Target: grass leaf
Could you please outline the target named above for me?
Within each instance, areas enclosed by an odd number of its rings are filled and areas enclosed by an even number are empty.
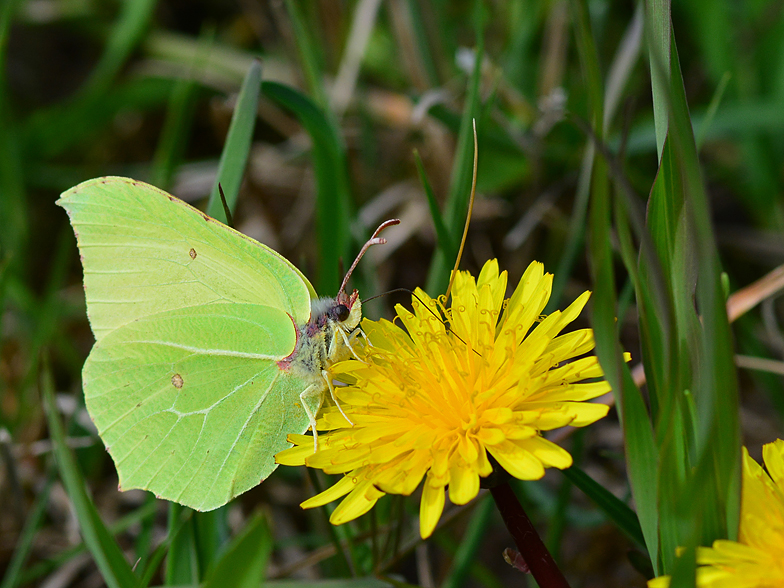
[[[327,114],[314,101],[295,89],[275,82],[263,82],[262,89],[265,95],[295,114],[312,140],[312,154],[316,185],[316,220],[320,255],[317,292],[336,292],[340,284],[339,261],[348,258],[350,239],[349,225],[350,211],[350,192],[345,147],[340,135]]]
[[[63,426],[59,418],[54,395],[54,385],[48,365],[45,361],[42,367],[42,382],[43,401],[58,467],[64,485],[73,505],[84,541],[99,569],[103,579],[110,588],[135,588],[137,579],[120,548],[102,521],[98,512],[87,492],[84,481],[73,454],[66,444]]]
[[[429,182],[419,153],[415,149],[414,154],[414,159],[417,169],[418,174],[428,202],[429,209],[436,233],[439,248],[443,250],[447,259],[454,259],[457,254],[457,251],[444,223],[438,204]]]
[[[267,561],[272,550],[272,538],[264,516],[256,512],[247,522],[240,533],[230,542],[207,576],[202,588],[222,588],[228,586],[235,588],[254,588],[260,586],[264,578]]]
[[[294,40],[297,46],[307,86],[317,105],[322,108],[328,108],[328,100],[322,77],[321,67],[322,59],[316,48],[320,45],[315,42],[306,26],[305,19],[300,7],[302,3],[297,0],[285,0],[286,9],[291,20]]]
[[[594,289],[591,317],[596,345],[596,353],[615,396],[625,441],[627,469],[641,527],[654,569],[658,568],[657,454],[648,415],[641,395],[622,356],[616,319],[617,305],[612,251],[609,240],[611,211],[607,161],[602,158],[595,158],[591,189],[589,250],[592,282]],[[591,127],[595,140],[601,142],[603,134],[603,103],[598,62],[585,0],[572,0],[578,51],[587,78]]]
[[[459,245],[471,190],[471,180],[473,165],[473,120],[478,118],[480,97],[479,93],[484,53],[484,19],[482,15],[483,8],[481,0],[474,0],[474,20],[476,40],[474,62],[462,116],[450,181],[448,197],[444,205],[443,218],[455,252]],[[426,290],[432,294],[445,292],[449,281],[450,273],[454,266],[454,257],[447,257],[447,252],[437,249],[434,255],[428,276]],[[481,126],[477,122],[477,130]],[[479,166],[482,159],[480,153]]]
[[[633,541],[643,548],[646,544],[644,536],[637,516],[632,509],[576,466],[572,466],[563,471],[564,476],[591,499],[608,517],[620,529]]]
[[[477,553],[485,539],[485,535],[491,516],[494,511],[494,503],[486,493],[478,502],[459,545],[450,569],[440,587],[445,588],[455,588],[461,585],[471,565],[475,561]]]
[[[54,470],[51,470],[46,479],[45,484],[36,497],[33,507],[29,511],[22,530],[14,548],[13,554],[4,573],[0,588],[13,588],[22,584],[20,577],[24,564],[32,549],[35,536],[43,521],[48,504],[50,492],[54,481]]]
[[[221,156],[216,181],[212,190],[207,208],[207,214],[224,222],[228,222],[219,193],[219,184],[223,189],[229,211],[235,211],[240,187],[249,155],[254,131],[260,91],[262,70],[260,62],[254,61],[248,71],[241,87]]]

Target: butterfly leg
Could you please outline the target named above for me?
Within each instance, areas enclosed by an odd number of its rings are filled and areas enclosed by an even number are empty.
[[[305,389],[300,395],[300,400],[308,418],[310,427],[313,433],[314,441],[314,454],[318,449],[318,435],[316,427],[316,416],[323,400],[323,388],[313,383]],[[314,398],[318,400],[315,404],[315,411],[311,407],[311,402]]]
[[[352,335],[356,334],[357,338],[360,337],[364,340],[366,345],[370,347],[374,347],[373,345],[365,333],[360,329],[356,330]]]
[[[353,427],[354,423],[350,420],[343,410],[341,406],[336,397],[333,383],[329,373],[327,370],[322,370],[322,375],[327,383],[330,393],[331,397],[341,414],[348,423]]]
[[[365,344],[370,347],[374,347],[373,345],[365,333],[360,329],[355,329],[349,336],[349,340],[353,342],[354,339],[361,338],[363,339]]]
[[[356,359],[364,364],[368,363],[360,358],[354,350],[352,344],[353,340],[357,338],[359,332],[364,338],[364,333],[359,329],[352,332],[351,335],[347,335],[342,329],[338,329],[337,331],[343,338],[344,343],[354,357]],[[365,340],[369,342],[365,336]]]

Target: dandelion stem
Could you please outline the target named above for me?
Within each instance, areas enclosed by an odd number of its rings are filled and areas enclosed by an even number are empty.
[[[534,578],[541,588],[569,588],[569,584],[565,578],[523,509],[509,483],[506,482],[491,488],[492,495],[509,532],[513,537],[518,550],[524,559]]]

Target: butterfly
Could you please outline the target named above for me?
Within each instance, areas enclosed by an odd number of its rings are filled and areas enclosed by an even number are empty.
[[[312,428],[316,444],[315,417],[327,392],[333,390],[329,366],[352,356],[354,344],[360,336],[361,304],[357,291],[345,293],[346,280],[369,245],[386,242],[377,233],[398,220],[384,222],[365,245],[347,275],[335,299],[318,298],[308,279],[281,255],[163,191],[142,182],[120,177],[105,177],[87,181],[63,193],[57,203],[67,211],[75,233],[83,267],[88,318],[96,340],[82,371],[86,408],[117,468],[121,490],[141,487],[160,497],[203,511],[217,508],[263,481],[276,467],[273,455],[291,446],[285,436]]]

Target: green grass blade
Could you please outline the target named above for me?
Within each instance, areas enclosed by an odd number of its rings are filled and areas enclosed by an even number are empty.
[[[506,585],[499,579],[497,574],[488,566],[478,559],[474,559],[465,573],[474,580],[476,584],[485,588],[504,588]],[[460,547],[461,543],[451,534],[445,532],[436,533],[431,537],[432,543],[448,556],[455,557]]]
[[[668,113],[669,107],[667,102],[670,55],[671,22],[670,20],[671,0],[646,0],[646,20],[653,101],[655,132],[658,158],[661,159],[668,127]]]
[[[136,556],[135,566],[135,570],[144,570],[148,568],[149,559],[152,551],[153,534],[156,520],[156,513],[153,509],[149,516],[145,517],[140,520],[140,530],[134,541],[134,548]],[[155,506],[157,500],[152,493],[148,493],[145,499],[143,507]]]
[[[66,444],[63,426],[57,413],[54,395],[54,385],[48,365],[44,363],[43,368],[42,383],[43,401],[55,455],[62,480],[70,498],[79,523],[82,536],[100,571],[103,579],[110,588],[132,588],[136,586],[137,579],[118,545],[104,524],[86,489],[84,480],[80,472],[73,454]]]
[[[83,542],[59,553],[50,559],[45,560],[32,565],[20,574],[18,585],[25,586],[33,583],[64,565],[78,555],[88,550]],[[108,527],[109,531],[113,537],[125,532],[145,518],[154,515],[157,505],[153,504],[145,505],[123,517]]]
[[[698,45],[695,52],[699,52],[703,62],[702,66],[709,75],[710,82],[714,83],[729,71],[738,67],[740,54],[735,47],[736,36],[738,32],[737,19],[744,11],[737,12],[732,2],[728,0],[716,0],[708,5],[697,2],[684,3],[678,7],[690,15],[686,21],[691,29],[692,42]],[[776,30],[771,28],[765,31],[769,34]],[[755,10],[748,5],[743,8]],[[705,10],[707,6],[711,6],[709,10]]]
[[[265,95],[293,113],[306,130],[312,141],[312,155],[316,184],[316,218],[320,257],[317,290],[322,293],[332,293],[337,291],[342,277],[339,273],[339,259],[348,259],[350,240],[349,222],[351,202],[345,146],[340,135],[328,116],[315,102],[297,90],[275,82],[263,82],[262,89]]]
[[[511,132],[488,115],[497,107],[495,100],[496,94],[492,93],[478,111],[477,124],[481,121],[481,131],[478,135],[479,156],[481,163],[477,171],[477,193],[491,192],[489,193],[502,192],[530,179],[532,169],[525,150],[521,146],[518,139]],[[439,121],[450,131],[460,135],[463,113],[456,113],[443,104],[435,104],[427,110],[429,116]],[[465,221],[463,217],[461,229]]]
[[[450,569],[441,586],[443,588],[456,588],[462,585],[467,577],[471,564],[475,561],[478,551],[486,539],[486,534],[491,515],[494,511],[494,501],[490,499],[489,494],[485,494],[478,502],[459,545]]]
[[[568,235],[554,275],[552,294],[544,313],[550,313],[559,307],[564,289],[572,273],[572,269],[584,242],[586,222],[595,149],[593,141],[589,141],[585,148],[580,168],[574,206],[570,215]],[[603,132],[606,133],[615,114],[623,88],[627,83],[638,57],[642,14],[641,7],[636,10],[613,60],[607,78],[608,93],[603,100]],[[591,86],[590,94],[595,101],[602,88],[594,88],[596,81],[593,76],[598,76],[597,68],[592,67],[591,76],[587,78]]]
[[[0,225],[5,228],[0,232],[0,253],[13,268],[24,266],[25,245],[28,237],[28,214],[23,173],[22,156],[19,141],[19,134],[15,124],[11,122],[7,104],[2,98],[2,88],[0,88],[0,126],[3,130],[0,134],[0,190],[2,194],[0,201]]]
[[[24,265],[22,258],[28,233],[28,223],[23,172],[23,158],[18,127],[12,107],[8,100],[9,95],[8,82],[6,77],[7,63],[6,57],[8,38],[12,22],[16,9],[23,3],[19,0],[10,0],[0,4],[0,90],[0,164],[0,225],[3,229],[0,233],[0,261],[7,263],[12,267],[20,267]]]
[[[0,4],[0,62],[5,63],[7,45],[10,29],[10,25],[18,8],[24,3],[24,0],[9,0]],[[0,75],[4,80],[5,72],[1,72]]]
[[[778,100],[757,99],[741,102],[727,102],[716,113],[709,127],[706,128],[704,140],[711,139],[732,139],[738,135],[748,134],[773,137],[780,136],[784,127],[784,112]],[[626,145],[628,155],[636,155],[650,151],[656,148],[655,130],[652,119],[647,119],[633,126],[629,133]],[[708,114],[708,107],[695,107],[691,114],[693,126],[701,130]]]
[[[310,33],[307,29],[304,16],[300,8],[301,1],[297,0],[285,0],[285,5],[291,21],[294,39],[298,50],[307,87],[319,107],[326,109],[329,103],[322,76],[321,67],[322,60],[316,48],[319,44],[314,42]]]
[[[195,511],[175,503],[170,503],[167,520],[168,532],[167,540],[170,544],[166,560],[164,575],[166,585],[196,584],[200,583],[200,572],[194,519]]]
[[[565,248],[560,260],[554,282],[553,294],[546,310],[551,311],[557,308],[561,294],[570,275],[573,264],[584,236],[586,215],[589,203],[589,196],[596,186],[607,183],[606,175],[597,179],[595,175],[597,171],[594,146],[591,142],[586,148],[582,161],[577,192],[570,224],[570,229]],[[601,75],[587,10],[582,0],[572,0],[571,4],[578,51],[587,89],[590,123],[598,141],[602,140],[605,125],[604,120],[604,102]]]
[[[107,43],[104,52],[86,84],[82,88],[80,92],[81,98],[89,102],[105,93],[131,53],[142,38],[152,18],[156,4],[156,0],[123,0],[120,14],[112,29],[107,36]]]
[[[704,117],[701,121],[699,126],[699,130],[695,139],[697,150],[699,152],[711,126],[712,125],[731,76],[729,72],[725,72],[720,81],[709,104]]]
[[[447,259],[454,259],[457,254],[457,251],[444,223],[438,204],[429,182],[420,156],[417,150],[414,150],[414,160],[421,183],[427,199],[431,216],[436,233],[439,248],[444,251]]]
[[[220,159],[217,178],[212,190],[207,208],[207,214],[222,221],[227,222],[219,192],[219,184],[223,189],[230,212],[235,210],[240,187],[248,159],[254,131],[260,91],[262,70],[260,62],[254,61],[250,67],[242,84]]]
[[[377,578],[368,577],[364,578],[337,579],[321,580],[284,580],[268,581],[263,584],[268,588],[395,588],[400,585],[407,586],[406,584],[398,583],[391,579],[387,580]]]
[[[200,579],[204,580],[208,572],[215,564],[223,547],[229,539],[230,533],[228,526],[227,516],[229,505],[224,505],[223,507],[207,512],[196,512],[192,518],[195,529],[195,535],[200,574]]]
[[[640,313],[646,369],[651,375],[649,389],[660,450],[660,524],[662,563],[665,571],[672,569],[677,547],[684,544],[688,531],[684,532],[679,505],[686,490],[684,486],[689,465],[687,448],[688,444],[684,431],[683,392],[690,387],[693,367],[697,365],[697,348],[699,344],[699,328],[691,297],[694,287],[692,248],[686,247],[688,208],[685,202],[681,179],[670,141],[664,143],[660,168],[649,199],[647,220],[654,255],[640,258],[640,274],[644,281],[644,292],[641,297],[644,308]],[[660,263],[663,287],[656,289],[650,276],[654,259]],[[666,321],[670,333],[668,337],[662,335],[661,324]]]
[[[180,533],[185,526],[191,522],[193,512],[186,512],[180,509],[179,513],[172,513],[172,508],[170,508],[168,513],[169,517],[168,523],[170,523],[166,537],[149,556],[140,578],[137,588],[146,588],[149,584],[157,571],[164,558],[171,554],[172,548],[172,544],[180,538]],[[173,575],[178,569],[172,561],[171,570],[167,559],[163,574],[165,579],[169,579],[169,572]],[[157,500],[152,503],[153,506],[157,505]],[[149,503],[139,511],[151,505]],[[155,515],[155,509],[151,513]]]
[[[458,249],[470,197],[473,162],[473,120],[479,118],[480,97],[479,92],[484,51],[484,25],[483,6],[481,0],[476,0],[474,4],[474,20],[476,40],[474,66],[468,86],[468,91],[462,115],[447,199],[444,206],[444,219],[446,228],[453,243],[454,252]],[[428,276],[426,289],[431,295],[445,292],[455,261],[454,257],[447,257],[447,252],[437,249],[433,257]],[[482,158],[480,153],[478,166],[481,166]],[[477,129],[481,128],[478,120]]]
[[[264,516],[257,513],[246,523],[241,532],[229,544],[224,552],[207,575],[203,588],[255,588],[261,585],[263,580],[267,562],[272,549],[272,537]]]
[[[38,158],[45,160],[67,153],[69,149],[83,148],[90,140],[104,132],[117,114],[130,109],[137,109],[142,112],[158,109],[168,101],[174,83],[171,79],[157,78],[142,78],[120,85],[114,85],[94,100],[79,100],[63,104],[59,103],[47,108],[34,111],[20,126],[20,133],[30,153],[35,153]],[[32,186],[37,178],[32,175],[28,180]],[[71,179],[68,183],[63,183],[58,189],[68,188]]]
[[[671,133],[678,162],[683,165],[684,188],[693,211],[693,217],[698,268],[697,301],[701,316],[703,337],[699,364],[702,368],[692,387],[695,396],[697,424],[696,454],[697,471],[693,474],[697,488],[706,489],[711,493],[700,504],[703,513],[701,541],[704,545],[715,539],[734,535],[739,518],[741,453],[737,374],[734,359],[734,346],[727,315],[721,279],[721,267],[711,221],[711,217],[690,120],[674,37],[672,41]],[[695,496],[702,493],[695,490]]]
[[[576,466],[573,466],[563,471],[564,476],[568,479],[597,505],[617,527],[633,541],[642,547],[646,546],[645,540],[638,517],[632,509]]]
[[[568,478],[564,478],[560,483],[557,489],[553,512],[548,519],[548,526],[546,535],[544,541],[547,548],[556,561],[561,560],[561,555],[564,533],[567,526],[567,519],[568,509],[571,499],[573,485]]]
[[[158,570],[158,568],[166,556],[169,548],[169,542],[166,541],[162,543],[150,554],[145,563],[144,571],[139,581],[137,588],[147,588]]]
[[[674,330],[669,293],[662,285],[661,267],[642,219],[633,214],[637,201],[627,186],[622,186],[617,182],[624,198],[617,198],[615,204],[616,225],[621,254],[637,297],[642,349],[652,413],[657,415],[656,389],[667,390],[671,380],[669,367],[673,363],[671,351],[674,347],[670,335]],[[658,472],[658,462],[665,460],[657,448],[642,397],[631,379],[628,369],[623,365],[624,391],[624,403],[619,414],[628,419],[621,419],[627,444],[627,463],[631,474],[630,479],[636,492],[635,501],[654,570],[660,570],[661,559],[667,559],[674,551],[670,536],[661,530],[662,515],[657,506],[660,501],[659,486],[665,486],[673,480]],[[634,247],[629,224],[631,218],[641,242],[639,255]]]
[[[591,228],[590,251],[592,263],[592,280],[595,288],[592,318],[596,340],[596,351],[608,381],[612,386],[625,440],[627,470],[639,521],[651,561],[655,570],[659,569],[659,524],[658,489],[659,485],[658,464],[658,452],[645,403],[639,390],[633,381],[627,365],[621,360],[615,319],[616,307],[610,243],[604,236],[609,232],[609,219],[605,210],[606,205],[597,199],[594,191],[591,213]]]
[[[693,588],[696,584],[696,554],[693,546],[685,550],[677,559],[674,563],[672,571],[672,580],[669,588]]]
[[[4,573],[3,579],[0,583],[0,588],[13,588],[21,585],[20,576],[25,562],[32,548],[35,535],[43,522],[48,504],[49,496],[55,478],[53,469],[51,470],[42,489],[38,492],[33,506],[28,514],[21,532],[14,548],[13,554]]]
[[[176,81],[171,93],[163,126],[153,159],[149,183],[167,191],[170,185],[177,166],[183,161],[191,126],[193,123],[199,86],[196,81],[198,73],[204,69],[215,33],[211,32],[202,36],[200,43],[192,58],[189,77]]]
[[[651,373],[650,385],[651,403],[656,408],[653,416],[659,430],[665,434],[672,431],[673,406],[678,400],[674,391],[688,389],[692,377],[691,366],[696,365],[697,345],[699,327],[692,299],[696,281],[693,237],[689,229],[689,213],[682,187],[682,177],[669,141],[665,141],[659,171],[650,194],[646,221],[652,249],[649,255],[643,254],[640,260],[640,274],[647,287],[642,299],[645,308],[640,315],[645,319],[640,331],[651,334],[650,345],[643,348]],[[654,298],[649,304],[646,296]]]
[[[654,568],[658,568],[657,454],[646,408],[639,390],[634,384],[620,348],[616,318],[617,306],[612,248],[609,241],[611,212],[607,161],[598,157],[594,163],[591,191],[589,249],[591,274],[594,291],[591,317],[596,343],[596,353],[614,393],[625,438],[627,469],[641,527]],[[597,141],[601,141],[603,130],[603,100],[597,55],[585,0],[572,0],[578,51],[587,80],[592,133]]]
[[[425,16],[422,4],[416,0],[407,0],[407,8],[410,15],[410,19],[414,41],[420,65],[426,76],[429,87],[434,87],[439,85],[439,74],[430,45],[430,40],[428,32],[428,20]]]

